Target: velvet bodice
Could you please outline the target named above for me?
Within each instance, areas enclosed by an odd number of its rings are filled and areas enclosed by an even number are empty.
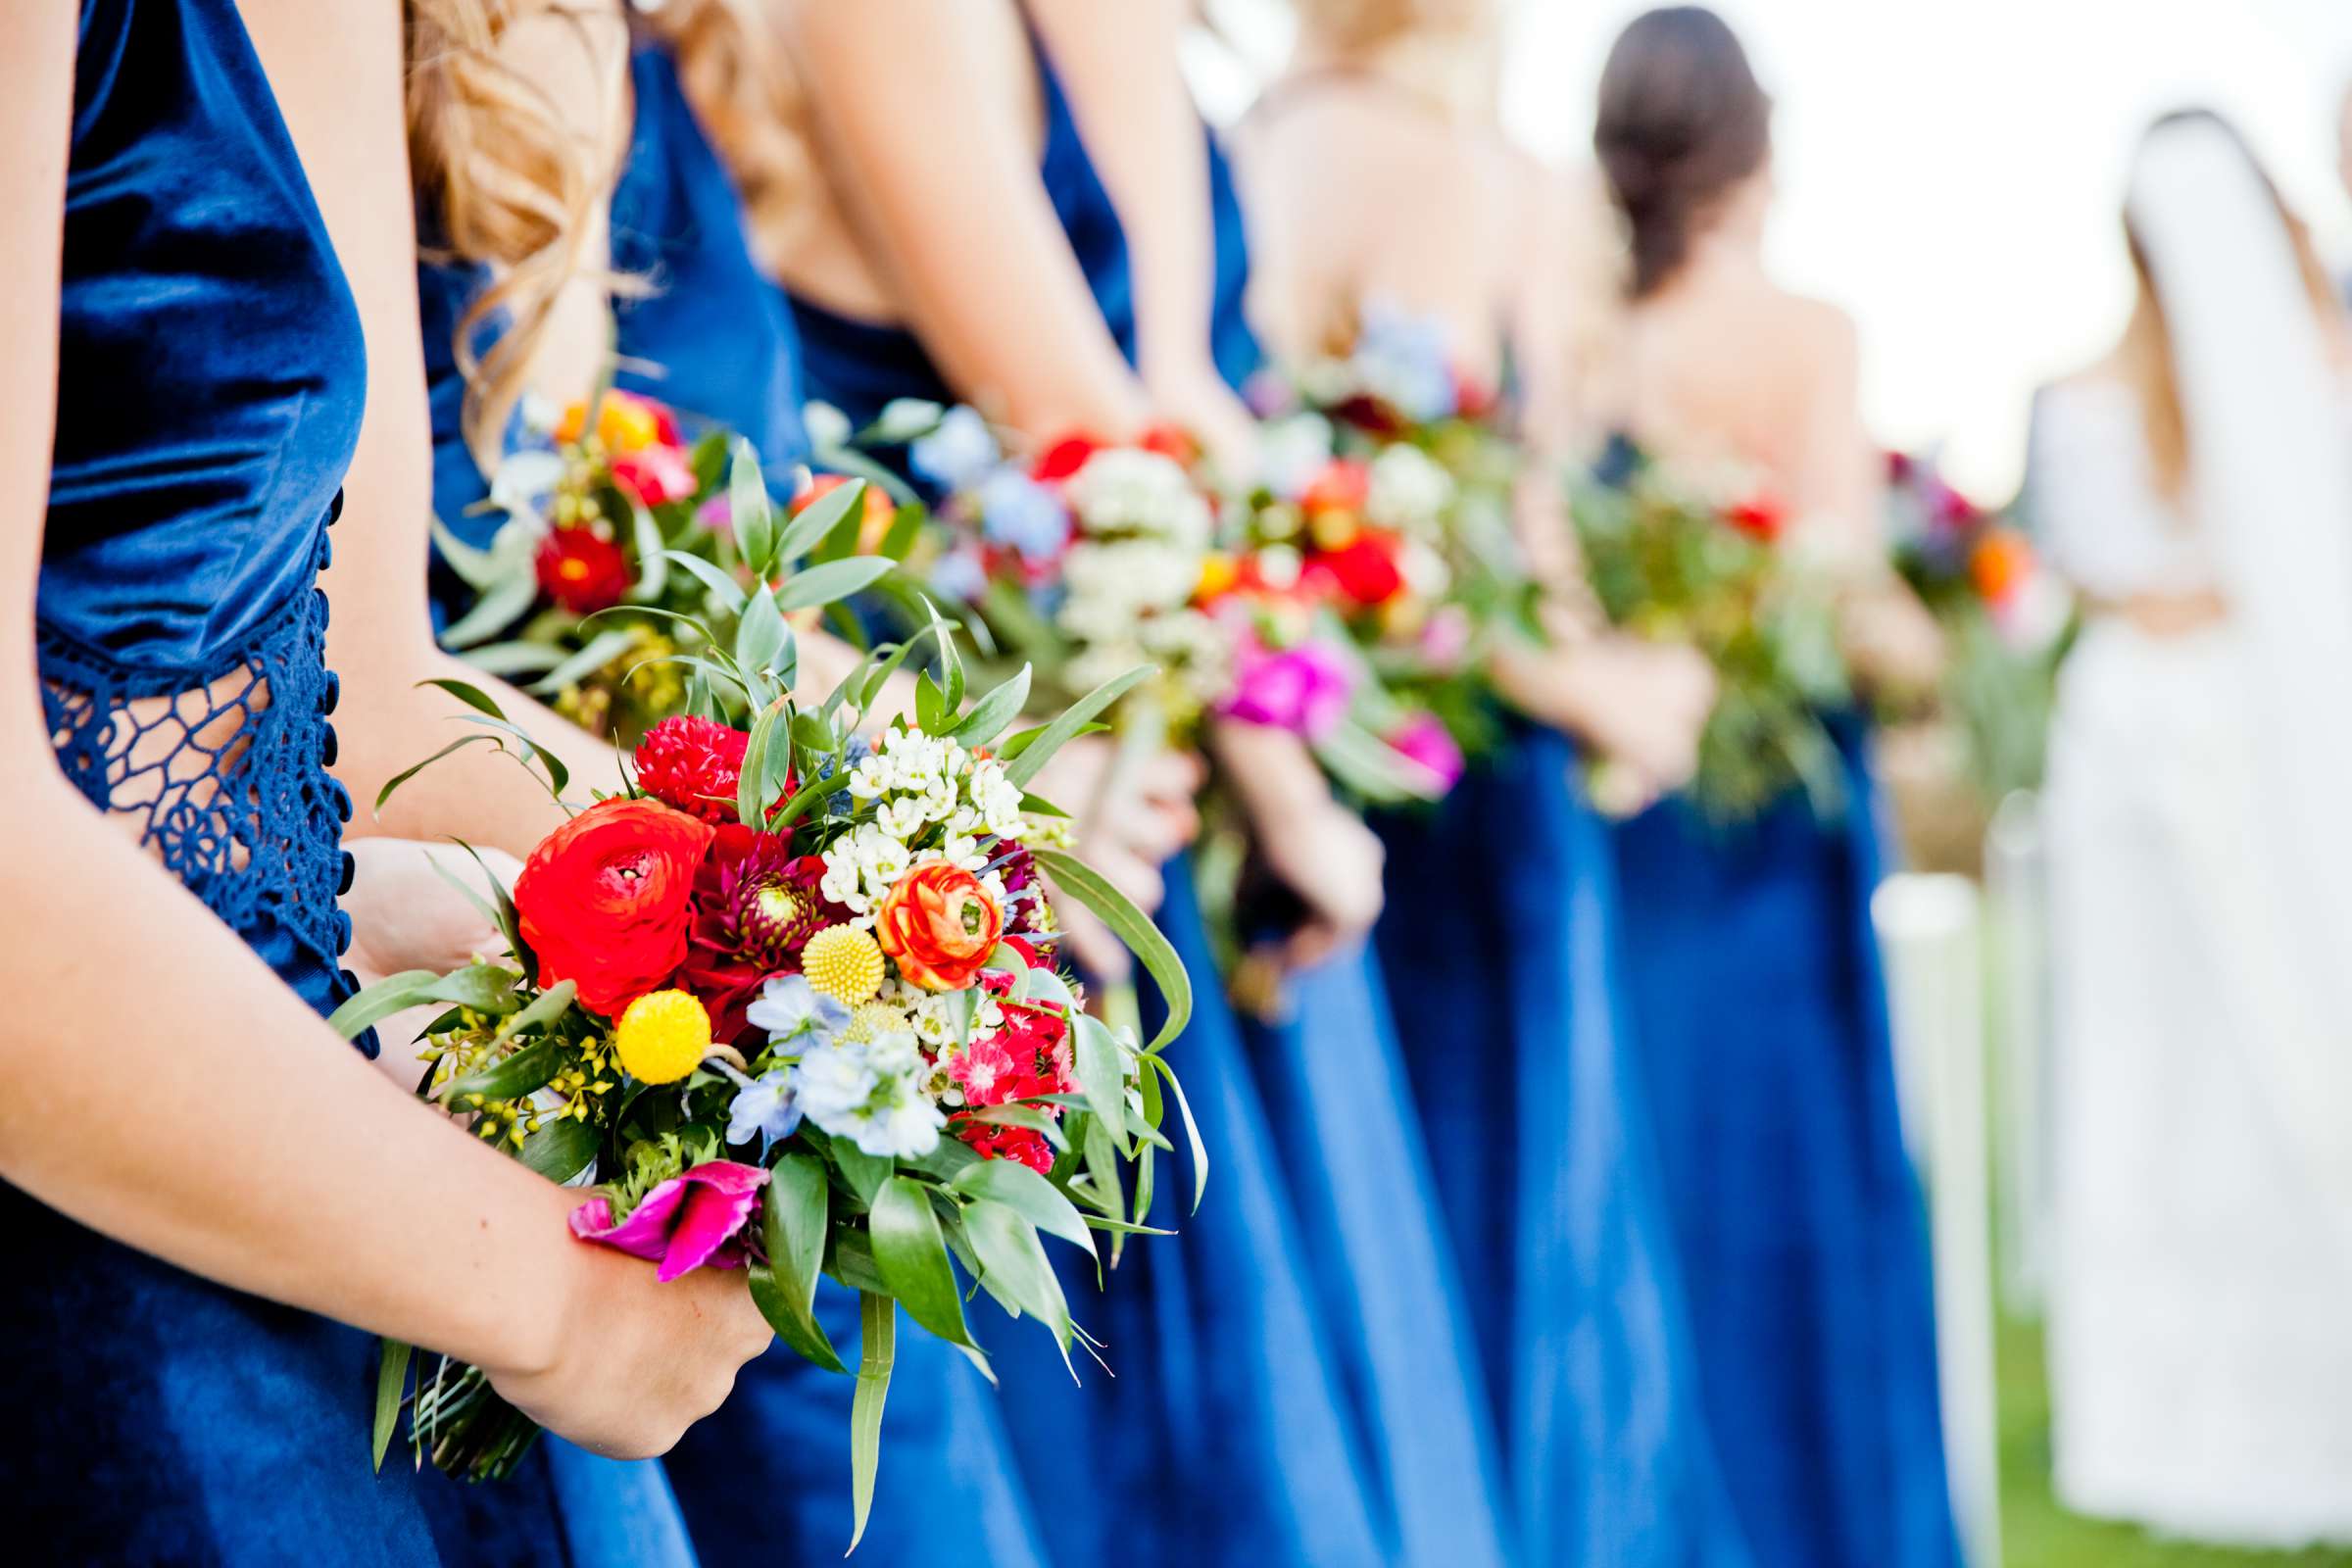
[[[334,679],[323,667],[325,536],[365,410],[365,351],[357,308],[262,68],[231,0],[83,0],[64,221],[59,368],[52,476],[37,592],[37,644],[44,715],[62,771],[96,806],[136,822],[151,853],[315,1005],[329,1007],[347,986],[335,965],[350,929],[334,906],[351,873],[338,842],[351,803],[332,778]]]
[[[651,45],[638,48],[630,61],[634,110],[631,145],[610,202],[611,265],[631,282],[614,297],[615,386],[659,399],[680,414],[688,424],[716,423],[752,441],[774,484],[788,483],[792,465],[804,456],[798,352],[790,317],[753,260],[740,202],[729,173],[696,120],[667,53]],[[442,522],[470,544],[486,545],[505,517],[469,512],[489,491],[461,430],[465,389],[454,350],[455,328],[489,276],[485,268],[427,263],[419,264],[420,312],[435,446],[435,510]],[[494,320],[482,328],[484,348],[500,326]]]
[[[310,586],[318,541],[356,441],[364,404],[365,361],[358,314],[292,144],[231,0],[84,0],[66,204],[56,429],[38,609],[44,630],[139,668],[209,674]]]
[[[1039,171],[1054,210],[1108,329],[1130,365],[1136,361],[1137,331],[1130,260],[1119,217],[1088,152],[1050,56],[1040,40],[1034,50],[1045,103],[1046,137]],[[799,297],[789,297],[801,339],[805,379],[810,398],[831,404],[861,428],[896,397],[954,403],[958,399],[916,335],[905,326],[854,319]],[[1212,136],[1208,146],[1216,249],[1212,348],[1220,373],[1237,389],[1259,366],[1261,354],[1242,312],[1248,277],[1246,234],[1230,167]]]

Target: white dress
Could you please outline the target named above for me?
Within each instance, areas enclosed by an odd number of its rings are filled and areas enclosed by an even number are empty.
[[[2152,637],[2113,616],[2093,618],[2063,673],[2047,785],[2056,1012],[2056,1209],[2048,1337],[2057,1493],[2070,1508],[2195,1537],[2255,1544],[2352,1539],[2352,1204],[2328,1162],[2294,1065],[2352,1050],[2340,980],[2294,956],[2297,897],[2280,887],[2272,844],[2245,633],[2229,623],[2175,638]],[[2037,410],[2030,501],[2055,565],[2094,597],[2191,592],[2220,583],[2201,529],[2154,491],[2134,401],[2121,384],[2087,380],[2048,390]],[[2313,869],[2352,880],[2348,865]]]

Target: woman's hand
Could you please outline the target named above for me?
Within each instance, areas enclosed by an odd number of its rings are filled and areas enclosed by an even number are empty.
[[[1205,361],[1183,372],[1146,376],[1146,387],[1158,419],[1179,428],[1200,442],[1215,470],[1227,479],[1248,483],[1255,478],[1259,466],[1258,426],[1245,404],[1218,375],[1213,365]]]
[[[354,881],[341,906],[352,921],[352,941],[344,961],[363,986],[411,969],[455,970],[478,956],[496,957],[506,954],[506,939],[435,865],[468,885],[479,886],[483,873],[458,846],[367,836],[346,842],[355,863]],[[418,1059],[412,1046],[424,1026],[446,1008],[431,1004],[387,1017],[376,1028],[383,1047],[376,1063],[406,1090],[416,1086]],[[478,851],[491,873],[511,889],[521,863],[500,850]]]
[[[1282,946],[1282,958],[1292,969],[1310,966],[1363,938],[1380,915],[1384,902],[1384,846],[1362,822],[1333,800],[1326,777],[1299,737],[1272,727],[1227,722],[1212,730],[1213,749],[1240,796],[1259,859],[1308,909],[1308,917]]]
[[[670,1449],[687,1428],[718,1407],[731,1392],[738,1369],[767,1348],[773,1334],[752,1301],[741,1271],[700,1268],[666,1284],[659,1281],[651,1264],[609,1250],[573,1242],[565,1285],[546,1308],[550,1332],[521,1366],[484,1366],[494,1388],[526,1415],[584,1448],[619,1459],[655,1457]],[[561,1228],[576,1196],[551,1187],[549,1225]]]
[[[1040,794],[1074,814],[1078,854],[1147,914],[1156,910],[1165,893],[1161,865],[1190,843],[1200,827],[1196,802],[1203,773],[1197,756],[1163,749],[1139,756],[1124,752],[1106,736],[1086,736],[1067,744],[1047,765],[1036,782]],[[1132,963],[1125,946],[1088,912],[1063,900],[1056,911],[1075,956],[1092,975],[1114,982],[1125,979]]]
[[[1635,807],[1685,784],[1696,770],[1699,739],[1716,698],[1715,674],[1703,656],[1684,644],[1648,643],[1609,633],[1566,648],[1514,650],[1496,657],[1495,678],[1507,697],[1531,715],[1587,743],[1635,786],[1634,799],[1611,804]]]

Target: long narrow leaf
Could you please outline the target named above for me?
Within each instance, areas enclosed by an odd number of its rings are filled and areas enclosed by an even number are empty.
[[[882,1421],[890,1380],[895,1362],[896,1305],[888,1297],[866,1293],[860,1296],[861,1355],[853,1396],[852,1426],[854,1530],[850,1549],[854,1552],[864,1532],[869,1517],[877,1473]]]
[[[1051,758],[1070,739],[1127,691],[1153,673],[1155,666],[1140,665],[1099,686],[1044,727],[1040,733],[1006,767],[1007,776],[1013,784],[1026,788]]]
[[[822,1160],[796,1152],[777,1159],[762,1205],[762,1237],[768,1260],[751,1271],[751,1288],[755,1303],[787,1346],[817,1366],[838,1373],[847,1369],[814,1313],[814,1297],[822,1265],[829,1205],[828,1180]]]
[[[640,641],[639,633],[634,628],[614,627],[599,634],[534,682],[529,689],[535,694],[547,695],[559,692],[624,655]]]
[[[861,512],[866,485],[862,478],[856,478],[834,487],[806,506],[786,525],[776,549],[775,561],[787,564],[805,556],[848,517],[855,507]]]
[[[1181,959],[1165,937],[1138,907],[1101,874],[1065,851],[1036,850],[1037,864],[1060,891],[1094,914],[1136,955],[1160,991],[1167,1016],[1147,1050],[1155,1052],[1180,1033],[1192,1015],[1191,984]]]
[[[747,601],[746,589],[719,565],[692,552],[672,550],[665,553],[672,564],[685,569],[703,583],[727,613],[739,615]]]
[[[1022,1164],[1006,1159],[986,1159],[967,1166],[951,1182],[956,1191],[970,1197],[992,1200],[1016,1209],[1040,1230],[1061,1238],[1091,1251],[1094,1248],[1085,1217],[1052,1182]]]
[[[906,1176],[894,1176],[881,1187],[869,1212],[869,1233],[877,1266],[893,1294],[916,1323],[950,1344],[972,1345],[960,1304],[960,1297],[936,1215],[924,1188]]]
[[[398,1420],[413,1352],[412,1346],[404,1342],[384,1338],[380,1343],[379,1367],[374,1405],[372,1450],[374,1469],[380,1470]]]
[[[860,592],[894,569],[895,563],[878,556],[857,556],[808,567],[787,579],[775,593],[777,606],[787,612],[828,605]]]

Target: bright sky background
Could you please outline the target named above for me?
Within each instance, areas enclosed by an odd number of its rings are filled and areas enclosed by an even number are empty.
[[[1988,502],[2007,498],[2022,468],[2027,405],[2034,387],[2098,356],[2118,332],[2132,297],[2118,210],[2130,154],[2139,128],[2161,110],[2193,101],[2221,109],[2242,126],[2337,261],[2352,257],[2352,207],[2335,178],[2333,111],[2352,71],[2352,0],[1717,0],[1717,8],[1740,32],[1777,103],[1779,208],[1770,249],[1788,283],[1837,301],[1858,317],[1867,352],[1866,410],[1883,440],[1914,450],[1940,450],[1954,478]],[[1510,134],[1559,163],[1587,156],[1594,80],[1617,30],[1646,5],[1617,0],[1515,0],[1501,111]],[[1213,117],[1237,113],[1288,47],[1281,0],[1213,0],[1212,11],[1247,51],[1248,68],[1204,69],[1197,78]]]

